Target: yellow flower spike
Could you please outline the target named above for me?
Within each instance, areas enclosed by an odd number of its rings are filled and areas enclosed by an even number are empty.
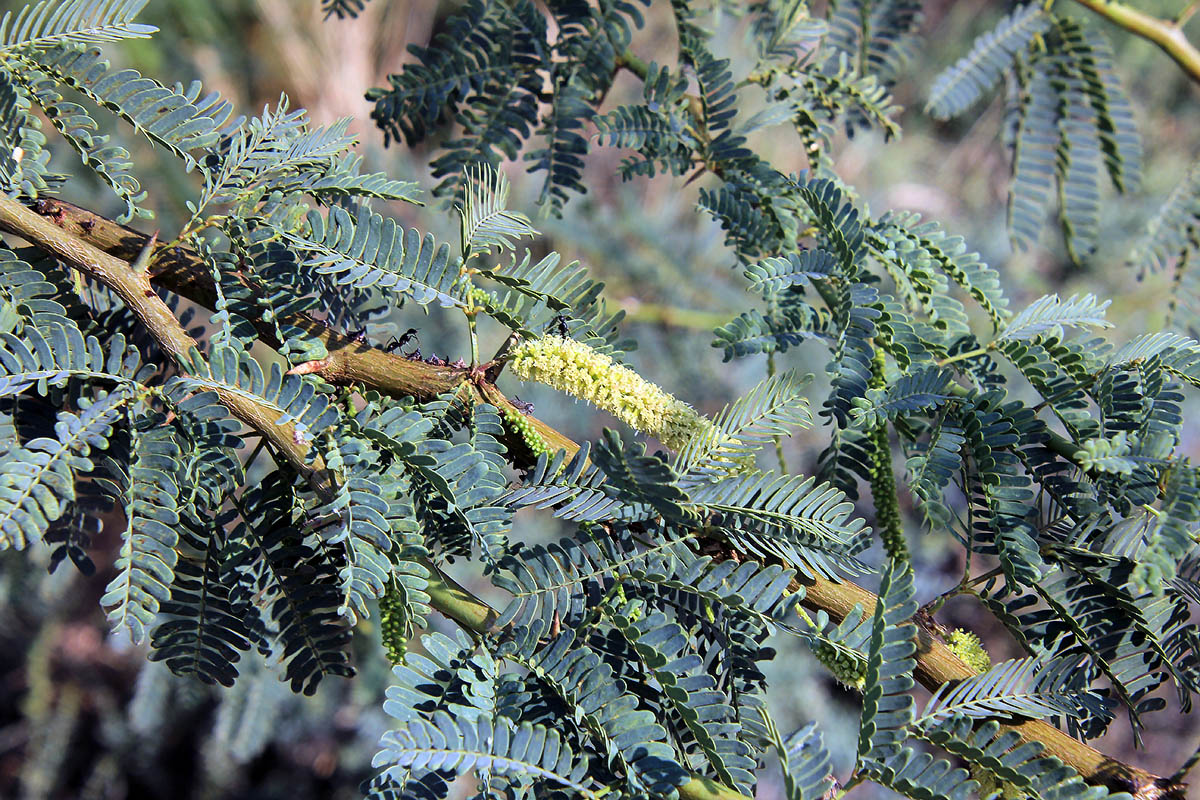
[[[691,407],[612,359],[576,341],[556,336],[547,336],[521,343],[511,353],[509,365],[514,374],[523,380],[538,382],[584,400],[610,413],[635,429],[653,436],[671,449],[680,450],[695,436],[711,431],[715,426]]]
[[[947,636],[947,647],[966,664],[978,672],[986,672],[991,666],[990,656],[984,648],[978,636],[973,633],[960,629],[956,629]]]

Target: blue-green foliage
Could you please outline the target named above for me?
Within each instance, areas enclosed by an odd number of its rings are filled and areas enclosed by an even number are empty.
[[[492,720],[482,717],[474,721],[465,716],[454,718],[445,712],[438,712],[432,721],[418,719],[402,723],[383,737],[380,751],[372,764],[386,769],[384,775],[394,781],[406,781],[413,772],[420,774],[434,768],[456,774],[475,772],[515,784],[514,790],[566,787],[586,798],[596,798],[598,794],[588,786],[587,765],[562,744],[560,734],[555,729],[523,723],[519,726],[502,717]]]
[[[12,55],[13,59],[76,91],[120,116],[147,139],[179,157],[190,167],[198,165],[192,153],[216,144],[222,127],[230,122],[232,106],[214,93],[201,97],[202,87],[197,81],[186,88],[168,88],[130,69],[113,71],[96,48],[82,50],[64,45],[34,55],[18,50]]]
[[[734,711],[712,675],[708,674],[700,657],[690,651],[689,638],[684,629],[660,612],[647,616],[637,601],[609,611],[609,617],[615,629],[626,639],[642,666],[663,689],[662,709],[681,745],[687,766],[709,772],[719,780],[744,792],[752,791],[755,781],[752,772],[755,764],[750,747],[738,735],[745,732],[737,723]]]
[[[205,185],[197,203],[189,203],[195,220],[212,205],[237,207],[244,202],[256,203],[262,196],[273,192],[294,193],[300,191],[319,199],[335,199],[343,197],[367,197],[415,201],[419,189],[414,182],[389,180],[383,173],[364,175],[357,173],[361,158],[347,152],[355,140],[345,132],[350,120],[346,117],[326,127],[310,129],[304,110],[290,111],[287,97],[282,97],[274,109],[268,107],[260,117],[250,119],[222,142],[219,161],[205,176]]]
[[[1026,3],[1017,7],[988,32],[980,36],[973,45],[970,53],[949,69],[939,75],[930,88],[927,110],[938,119],[948,119],[966,111],[997,84],[1003,73],[1010,69],[1014,57],[1028,47],[1034,38],[1051,27],[1053,20],[1038,3]]]
[[[486,165],[497,167],[502,158],[515,158],[525,141],[537,134],[545,144],[527,154],[532,170],[546,173],[540,200],[559,210],[570,192],[582,192],[582,157],[589,148],[584,129],[613,80],[615,68],[636,28],[642,26],[641,0],[615,0],[596,7],[571,2],[555,3],[550,10],[558,32],[550,42],[546,17],[528,0],[513,3],[496,0],[474,0],[453,17],[429,47],[413,49],[419,61],[390,76],[388,89],[372,89],[367,96],[375,105],[372,116],[388,137],[412,144],[427,137],[447,112],[462,130],[444,145],[447,152],[434,162],[435,177],[445,177],[436,193],[461,196],[463,167]],[[545,82],[550,84],[549,108],[543,115],[539,108]]]
[[[133,21],[146,4],[146,0],[71,0],[63,3],[43,2],[24,6],[15,13],[6,11],[0,23],[0,39],[5,49],[25,48],[32,49],[44,49],[67,43],[78,45],[118,41],[123,39],[147,37],[158,29]]]
[[[81,413],[60,411],[52,436],[39,437],[11,446],[5,454],[2,470],[5,492],[0,504],[0,527],[5,547],[23,548],[43,537],[50,523],[58,519],[75,499],[75,475],[91,473],[96,467],[92,452],[105,449],[130,399],[127,391],[118,390],[87,401]]]
[[[127,475],[120,476],[121,504],[128,526],[116,564],[117,573],[108,586],[101,603],[109,608],[109,621],[115,630],[127,629],[133,641],[140,642],[159,609],[159,604],[167,599],[167,588],[172,582],[177,559],[180,481],[183,476],[178,468],[182,453],[171,428],[155,415],[149,415],[131,425],[132,458]]]
[[[873,620],[871,637],[867,651],[867,668],[865,676],[864,701],[857,755],[869,763],[883,763],[898,754],[908,727],[915,719],[914,702],[909,692],[915,682],[911,674],[915,668],[916,630],[911,620],[917,609],[913,599],[912,568],[907,563],[891,562],[885,571]]]
[[[987,777],[1038,797],[1092,798],[1106,793],[994,721],[1057,717],[1077,737],[1098,737],[1123,708],[1140,733],[1170,685],[1186,709],[1200,687],[1200,643],[1192,623],[1200,597],[1200,472],[1182,456],[1184,392],[1200,386],[1200,343],[1179,334],[1153,333],[1117,347],[1097,335],[1107,304],[1090,295],[1048,295],[1014,311],[995,270],[939,224],[893,210],[877,214],[832,172],[837,128],[899,133],[891,94],[915,45],[920,3],[840,1],[820,20],[801,1],[737,4],[756,43],[753,71],[728,55],[691,2],[672,1],[679,51],[648,65],[635,55],[647,0],[469,0],[372,100],[385,140],[438,141],[434,190],[456,204],[457,248],[379,212],[373,201],[417,201],[416,184],[361,170],[345,120],[317,128],[285,99],[247,120],[218,97],[110,67],[93,44],[150,33],[133,20],[142,2],[41,3],[0,22],[0,191],[22,201],[46,200],[62,187],[43,134],[47,120],[135,216],[151,206],[128,149],[100,127],[100,106],[197,176],[185,227],[157,252],[139,234],[109,248],[167,286],[213,311],[205,325],[169,327],[179,297],[115,292],[91,261],[35,238],[32,249],[0,253],[0,549],[49,545],[52,568],[68,557],[84,571],[99,516],[122,533],[103,603],[111,626],[174,672],[239,692],[221,718],[247,759],[272,735],[251,702],[282,680],[305,694],[363,664],[382,673],[382,654],[364,634],[380,629],[395,668],[384,709],[392,718],[365,790],[374,798],[446,797],[456,776],[475,774],[481,796],[675,797],[693,783],[753,795],[762,768],[777,758],[790,800],[816,800],[832,787],[833,762],[814,723],[784,737],[772,718],[764,663],[774,658],[770,636],[794,635],[864,700],[854,775],[916,798],[963,798],[976,788],[965,771],[920,748],[932,743]],[[618,171],[626,179],[663,173],[699,181],[698,208],[720,227],[749,299],[713,337],[726,360],[769,355],[770,376],[709,421],[670,409],[695,435],[674,455],[613,429],[573,452],[504,399],[495,382],[512,347],[546,334],[571,338],[615,359],[630,348],[597,280],[543,247],[495,167],[524,153],[551,213],[585,188],[585,159],[596,145],[629,150]],[[1100,174],[1122,192],[1137,186],[1141,146],[1105,40],[1081,24],[1029,3],[1014,10],[933,88],[932,111],[957,116],[1008,74],[1013,158],[1010,221],[1014,242],[1032,244],[1054,199],[1072,256],[1083,258],[1096,241]],[[880,597],[855,609],[821,607],[843,582],[872,571],[873,517],[890,537],[945,529],[968,551],[964,582],[1028,653],[977,676],[937,687],[920,716],[912,692],[933,629],[917,610],[915,567],[896,556],[882,566]],[[398,355],[324,329],[377,331],[405,303],[461,321],[472,338],[471,361],[423,363],[407,337]],[[1189,266],[1198,220],[1194,174],[1167,204],[1136,261],[1148,269]],[[812,424],[816,406],[829,438],[813,475],[759,469],[755,461],[779,439]],[[754,131],[787,122],[808,159],[808,172],[785,176],[752,149]],[[799,348],[824,348],[829,390],[776,362]],[[907,462],[904,490],[876,494],[895,441]],[[478,358],[480,316],[510,337],[493,362]],[[619,72],[643,80],[635,101],[604,105]],[[547,542],[527,542],[525,519],[538,511],[561,527]],[[627,391],[629,375],[597,368],[587,377],[612,392]],[[497,610],[448,579],[465,564]],[[366,0],[325,0],[326,14],[354,17]],[[465,630],[428,633],[435,610]],[[874,514],[854,504],[864,481],[873,487]],[[58,262],[93,273],[82,291]],[[998,569],[972,582],[975,553]],[[159,317],[131,310],[135,298],[146,297]],[[743,120],[748,95],[765,107]],[[921,519],[899,514],[909,496]]]
[[[598,521],[616,516],[626,504],[605,492],[603,473],[588,463],[589,447],[585,446],[567,461],[565,450],[552,456],[541,454],[535,467],[520,486],[509,490],[500,500],[513,509],[532,507],[553,509],[554,516],[570,521]]]
[[[1065,766],[1058,758],[1040,756],[1043,747],[1036,743],[1022,743],[1019,736],[1011,730],[1002,732],[1000,723],[990,720],[978,725],[970,717],[953,716],[937,724],[923,729],[918,735],[951,753],[978,765],[993,780],[1012,787],[1012,791],[1025,791],[1042,798],[1092,800],[1108,797],[1129,797],[1124,794],[1110,794],[1105,788],[1087,785],[1075,771]]]
[[[761,448],[776,437],[790,435],[792,428],[808,428],[813,422],[806,395],[811,376],[802,376],[791,370],[765,379],[741,398],[725,408],[715,417],[713,429],[697,435],[678,454],[674,467],[690,484],[738,471]]]
[[[1200,169],[1194,163],[1148,223],[1144,234],[1130,253],[1129,264],[1137,268],[1140,276],[1173,268],[1174,288],[1169,307],[1169,321],[1172,327],[1196,336],[1200,331],[1200,290],[1195,263],[1198,222],[1200,218]]]
[[[752,8],[759,30],[781,41],[764,49],[755,79],[795,126],[819,171],[791,181],[766,167],[746,148],[730,98],[734,78],[685,3],[675,3],[682,61],[694,74],[699,93],[692,99],[678,72],[652,63],[645,68],[644,103],[622,106],[594,120],[601,143],[635,151],[621,170],[628,177],[662,171],[682,175],[695,164],[719,180],[701,189],[700,205],[719,221],[765,310],[749,309],[715,333],[727,359],[824,342],[832,349],[833,392],[824,407],[836,430],[821,471],[851,498],[872,468],[859,427],[892,426],[909,456],[910,486],[930,524],[950,525],[973,550],[998,555],[1010,580],[1025,583],[1056,569],[1066,552],[1046,545],[1063,537],[1062,528],[1039,530],[1027,516],[1037,499],[1077,516],[1076,540],[1119,542],[1123,559],[1135,559],[1125,585],[1132,601],[1184,559],[1191,500],[1169,515],[1176,523],[1137,525],[1137,503],[1174,508],[1178,492],[1163,476],[1192,485],[1178,466],[1167,468],[1181,422],[1175,382],[1195,380],[1187,345],[1161,360],[1153,346],[1114,363],[1094,340],[1067,338],[1071,327],[1104,325],[1103,304],[1090,297],[1046,297],[1014,315],[994,270],[935,224],[891,212],[872,220],[823,168],[833,120],[891,128],[886,97],[867,87],[872,78],[887,86],[898,75],[917,15],[912,4],[838,4],[821,69],[790,59],[779,30],[797,30],[804,13]],[[1015,236],[1033,238],[1057,180],[1069,246],[1082,258],[1095,234],[1094,175],[1106,171],[1119,190],[1136,186],[1140,153],[1127,102],[1112,73],[1111,52],[1098,34],[1029,5],[1019,9],[934,91],[955,106],[938,114],[960,113],[1006,72],[1014,74],[1019,90],[1012,208]],[[586,477],[582,459],[563,472],[564,460],[543,459],[528,487],[510,493],[513,503],[550,506],[565,518],[600,522],[600,508],[620,520],[656,515],[671,525],[699,516],[752,555],[778,557],[825,575],[849,566],[860,540],[792,513],[816,487],[753,473],[725,478],[719,448],[708,457],[702,479],[689,476],[695,459],[685,455],[672,465],[611,440],[591,455],[600,469]],[[600,565],[622,557],[594,535],[559,552],[509,562],[518,599],[501,620],[546,625],[586,618],[586,607],[565,586],[610,573]],[[1109,430],[1142,430],[1130,450],[1136,478],[1131,484],[1105,478],[1094,490],[1077,482],[1070,459],[1086,443]],[[920,795],[959,782],[959,773],[902,749],[878,775],[892,786]],[[1070,431],[1071,442],[1054,435],[1030,408],[995,391],[1007,362],[1027,380]],[[887,388],[869,391],[872,358],[880,349],[889,361]],[[994,336],[976,336],[969,313],[972,304],[987,314]],[[945,499],[956,487],[969,497],[967,519]],[[1108,719],[1096,711],[1096,723],[1080,732],[1097,732]],[[801,233],[816,234],[811,248],[801,240]],[[1070,656],[1051,645],[1045,654]]]
[[[1140,181],[1142,148],[1129,100],[1115,73],[1111,46],[1101,34],[1072,19],[1051,16],[1037,3],[1025,3],[1009,14],[995,28],[979,38],[969,54],[935,80],[927,109],[942,120],[965,112],[1006,73],[1010,75],[1008,138],[1013,160],[1008,213],[1012,244],[1026,248],[1037,241],[1049,202],[1056,199],[1066,246],[1073,261],[1082,262],[1093,252],[1098,234],[1100,177],[1105,172],[1118,192],[1135,192]]]
[[[1128,708],[1135,735],[1139,733],[1144,715],[1163,706],[1163,699],[1149,695],[1165,681],[1172,681],[1186,704],[1197,687],[1197,654],[1182,628],[1189,604],[1185,598],[1171,593],[1142,599],[1140,604],[1128,599],[1115,607],[1101,599],[1109,595],[1109,584],[1126,586],[1131,579],[1129,563],[1073,553],[1073,563],[1065,563],[1025,591],[1008,580],[989,592],[986,599],[1034,655],[1083,659],[1075,671],[1080,682],[1102,675],[1111,683],[1111,696]],[[1071,725],[1090,735],[1106,727],[1112,715],[1102,707],[1083,715]],[[1031,607],[1039,602],[1046,605],[1041,611]]]
[[[1077,664],[1072,658],[1062,658],[1050,663],[1043,663],[1033,657],[1002,662],[983,673],[955,684],[944,684],[928,701],[916,724],[930,727],[941,720],[959,716],[982,718],[998,716],[1028,717],[1032,718],[1057,715],[1082,716],[1088,713],[1102,716],[1106,713],[1105,704],[1100,697],[1074,689],[1078,685]]]
[[[526,335],[534,335],[544,332],[560,334],[564,327],[569,336],[583,342],[594,349],[619,359],[623,351],[634,348],[629,339],[621,339],[619,325],[624,317],[624,310],[610,312],[601,294],[605,284],[592,280],[578,261],[562,266],[560,256],[553,252],[535,263],[527,251],[521,259],[511,256],[510,264],[480,269],[481,274],[505,287],[504,292],[488,292],[480,299],[486,312],[512,329]]]
[[[782,760],[788,800],[816,800],[823,797],[829,786],[830,758],[815,722],[811,722],[789,736],[781,745],[786,755]]]
[[[151,659],[165,661],[175,674],[192,675],[205,682],[233,686],[238,674],[237,664],[243,653],[250,649],[252,632],[238,616],[235,594],[227,582],[224,527],[233,515],[227,514],[201,520],[190,517],[185,513],[179,521],[183,529],[181,558],[175,566],[175,576],[170,599],[162,604],[161,612],[169,618],[154,629],[151,639]]]
[[[914,684],[916,629],[911,620],[917,609],[913,596],[913,572],[910,564],[893,560],[886,566],[867,651],[863,706],[858,749],[859,767],[874,779],[910,797],[919,798],[966,798],[977,785],[962,768],[953,767],[950,762],[903,746],[915,721],[914,702],[909,692]]]
[[[922,20],[921,3],[910,0],[891,0],[868,2],[849,0],[838,4],[830,19],[826,43],[835,53],[847,53],[861,75],[876,75],[886,85],[890,85],[912,55],[916,30]]]
[[[566,630],[534,653],[513,652],[509,657],[528,666],[539,682],[547,686],[565,702],[581,708],[588,731],[603,742],[609,757],[616,757],[622,764],[631,787],[668,792],[684,780],[686,772],[675,759],[674,751],[667,743],[668,731],[656,721],[653,713],[639,707],[639,700],[626,689],[623,681],[615,675],[613,668],[591,649],[577,642],[575,634]]]
[[[357,288],[377,287],[394,291],[398,296],[408,296],[421,306],[435,301],[443,307],[466,307],[468,284],[463,280],[457,263],[451,258],[448,245],[435,243],[432,235],[421,236],[414,228],[406,231],[391,218],[385,218],[362,206],[356,218],[340,206],[332,206],[327,219],[315,211],[309,211],[307,231],[289,235],[289,244],[304,257],[303,266],[341,285]]]
[[[132,170],[133,166],[129,151],[121,145],[109,143],[110,137],[99,132],[99,125],[83,106],[64,99],[55,80],[48,78],[35,82],[17,72],[16,78],[44,111],[50,122],[70,145],[79,152],[82,159],[126,204],[126,211],[119,219],[127,221],[137,215],[146,216],[150,214],[137,206],[146,196]]]
[[[689,490],[695,509],[712,515],[709,524],[725,531],[726,535],[741,547],[761,557],[778,556],[806,572],[810,569],[825,575],[836,575],[839,571],[856,568],[854,557],[865,545],[862,520],[851,517],[852,508],[840,490],[809,477],[778,475],[753,471],[698,484]]]
[[[327,18],[332,15],[336,15],[339,19],[357,16],[358,13],[362,12],[369,0],[322,0],[322,7],[325,12]]]

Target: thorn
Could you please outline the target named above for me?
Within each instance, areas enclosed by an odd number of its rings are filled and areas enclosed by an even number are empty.
[[[131,265],[134,272],[140,274],[145,274],[151,261],[153,252],[158,240],[159,231],[156,230],[143,247],[136,258]]]
[[[286,374],[293,375],[297,375],[312,374],[320,372],[330,366],[330,358],[323,358],[302,363],[295,366],[288,370]]]
[[[484,379],[488,382],[494,384],[498,378],[507,360],[509,354],[521,340],[521,334],[514,332],[509,335],[490,361],[482,365]]]

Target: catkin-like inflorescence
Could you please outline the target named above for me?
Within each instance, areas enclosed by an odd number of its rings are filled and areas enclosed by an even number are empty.
[[[887,434],[886,423],[881,423],[871,434],[871,488],[876,510],[876,521],[885,550],[891,557],[906,561],[909,556],[898,505],[894,475],[892,471],[890,442]]]
[[[819,641],[812,648],[814,655],[830,672],[839,682],[848,687],[861,691],[865,687],[866,664],[864,660],[850,653],[840,649],[827,642]]]
[[[406,652],[407,644],[406,634],[407,628],[403,596],[400,588],[393,582],[379,599],[381,622],[381,639],[390,664],[397,665],[401,663]]]
[[[991,666],[990,656],[984,648],[980,639],[976,634],[960,629],[956,629],[947,636],[947,647],[965,663],[977,672],[986,672]]]
[[[509,364],[514,374],[523,380],[539,382],[586,401],[610,413],[635,429],[655,437],[667,447],[678,450],[686,446],[693,437],[711,432],[716,426],[691,407],[607,356],[573,340],[555,336],[548,336],[522,343],[511,354]]]
[[[511,431],[522,439],[530,451],[535,457],[549,452],[549,448],[544,439],[527,417],[517,410],[512,408],[504,408],[502,412],[505,422]]]
[[[891,558],[908,561],[909,555],[904,535],[892,465],[891,451],[886,422],[882,422],[870,432],[871,476],[871,493],[875,504],[877,524],[885,550]],[[880,388],[885,385],[883,351],[877,350],[874,358],[871,388]]]

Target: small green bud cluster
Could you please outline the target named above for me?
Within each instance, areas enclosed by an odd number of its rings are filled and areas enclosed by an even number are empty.
[[[576,341],[556,336],[547,336],[522,343],[512,353],[509,363],[514,374],[523,380],[539,382],[586,401],[612,414],[635,429],[653,436],[671,449],[680,450],[695,436],[710,432],[715,426],[691,407],[612,359]]]
[[[544,439],[534,426],[529,418],[514,408],[506,407],[502,412],[506,424],[512,433],[521,438],[535,457],[549,452],[549,448]]]
[[[864,660],[854,654],[823,641],[816,643],[812,650],[817,658],[839,682],[848,687],[861,691],[865,685],[865,675],[866,665]]]
[[[947,636],[947,646],[957,657],[977,672],[986,672],[991,666],[991,659],[978,636],[971,632],[960,629],[956,629]]]
[[[478,287],[473,287],[468,293],[468,298],[471,308],[468,309],[468,313],[475,313],[484,309],[491,298],[491,293],[485,289]]]
[[[1001,800],[1028,800],[1029,796],[1028,792],[1005,781],[1000,781],[989,771],[975,764],[969,764],[971,777],[979,783],[978,798],[992,798],[998,795]]]
[[[379,599],[379,605],[381,620],[381,639],[389,661],[393,665],[401,664],[407,649],[407,622],[401,589],[393,582]]]
[[[893,558],[908,561],[909,555],[904,535],[891,460],[891,451],[886,422],[882,422],[870,432],[871,452],[871,492],[875,505],[877,522],[885,551]],[[884,386],[883,355],[882,350],[876,350],[870,388],[878,388]]]

